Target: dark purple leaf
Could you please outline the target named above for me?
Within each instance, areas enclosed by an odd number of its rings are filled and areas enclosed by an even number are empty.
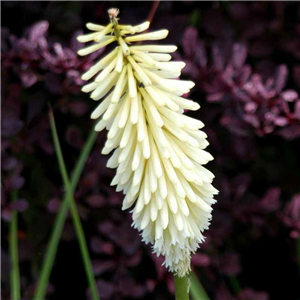
[[[11,137],[15,135],[20,131],[23,126],[23,122],[20,120],[18,119],[8,118],[6,119],[2,119],[1,128],[1,132],[2,136],[7,137]]]
[[[247,123],[251,124],[254,128],[258,128],[260,126],[260,122],[259,121],[258,116],[257,116],[253,114],[245,114],[243,117],[243,118]]]
[[[299,137],[300,135],[300,127],[298,124],[297,126],[287,127],[282,129],[277,132],[277,134],[284,138],[288,140],[293,140]]]
[[[81,149],[83,145],[84,141],[83,143],[82,133],[80,129],[73,125],[72,125],[70,126],[69,126],[66,132],[66,141],[72,146],[77,149]]]
[[[45,38],[45,36],[48,30],[49,25],[47,21],[41,21],[32,26],[29,31],[29,38],[30,44],[31,42],[34,47],[40,46],[43,50],[44,49],[47,47],[47,42]]]
[[[238,254],[234,253],[226,253],[219,258],[219,269],[222,274],[228,275],[230,276],[239,274],[241,272],[240,259]]]
[[[245,45],[241,43],[236,43],[233,45],[232,62],[234,67],[239,69],[240,68],[244,65],[247,55],[247,49]]]
[[[116,287],[114,284],[100,279],[101,280],[97,280],[97,285],[98,289],[101,299],[110,299],[117,292]]]
[[[31,71],[22,71],[20,74],[20,76],[22,83],[26,88],[30,87],[36,83],[38,79],[36,74]]]
[[[108,260],[94,260],[93,262],[92,260],[92,265],[94,273],[97,277],[97,275],[101,275],[106,272],[112,271],[113,270],[117,267],[116,262],[115,262],[112,260],[106,261]]]
[[[9,222],[11,220],[12,214],[11,210],[7,208],[3,208],[1,212],[1,216],[4,221]]]
[[[298,65],[296,66],[294,66],[293,69],[293,80],[294,80],[298,87],[299,89],[300,87],[300,66]]]
[[[287,90],[285,91],[280,94],[283,99],[284,100],[288,102],[293,102],[300,98],[299,97],[297,92],[293,90]]]
[[[249,102],[247,103],[246,103],[244,107],[245,111],[246,112],[250,114],[255,113],[257,109],[258,106],[257,103],[253,102]]]
[[[106,199],[101,195],[99,194],[95,194],[97,195],[93,195],[87,198],[86,201],[92,208],[99,208],[103,207],[106,203]]]
[[[8,254],[8,253],[5,252],[4,249],[1,248],[1,261],[2,279],[3,280],[2,282],[9,279],[10,269],[10,258]]]
[[[17,190],[22,188],[25,182],[25,179],[21,176],[20,176],[17,174],[13,175],[9,178],[9,186],[11,190],[17,189],[15,190]]]
[[[214,68],[219,71],[223,69],[225,61],[224,54],[221,49],[220,44],[219,46],[216,42],[213,46],[212,50],[212,54],[213,58]]]
[[[195,52],[195,60],[197,64],[199,64],[200,67],[204,69],[207,67],[207,56],[204,43],[200,41],[200,42],[197,43],[196,51]]]
[[[279,116],[278,116],[274,118],[274,124],[277,126],[281,127],[286,126],[289,122],[287,118]]]
[[[45,96],[43,92],[38,92],[30,97],[28,104],[27,121],[28,122],[32,121],[35,117],[40,116],[45,105]]]
[[[275,211],[280,208],[280,202],[281,190],[278,188],[275,187],[268,189],[264,196],[261,200],[260,204],[263,209],[268,212]]]
[[[82,101],[73,101],[69,104],[69,108],[72,113],[76,116],[82,116],[86,114],[88,109],[88,104]]]
[[[102,240],[96,237],[93,237],[91,241],[91,249],[96,253],[103,253],[108,255],[112,255],[114,252],[114,247],[112,243],[105,242]]]
[[[199,253],[198,253],[192,256],[192,264],[196,266],[203,267],[209,266],[211,261],[210,262],[210,257],[207,255]]]
[[[281,66],[277,67],[275,77],[275,89],[278,94],[283,89],[286,84],[287,79],[288,75],[288,70],[286,65],[279,65]]]
[[[11,203],[10,208],[13,210],[15,210],[19,212],[25,212],[23,211],[27,210],[28,206],[28,202],[24,199],[20,199]]]
[[[57,198],[52,198],[48,203],[47,208],[49,212],[53,213],[57,213],[59,210],[61,206],[61,200]]]
[[[3,170],[9,171],[14,169],[18,166],[19,162],[17,158],[13,157],[6,157],[2,162],[2,166]]]
[[[185,30],[182,42],[184,52],[187,57],[191,57],[194,55],[196,48],[197,43],[198,35],[197,29],[193,27],[189,27]]]
[[[247,288],[243,290],[238,294],[238,300],[268,300],[270,299],[268,294],[265,292],[261,292],[255,291],[249,288]]]
[[[207,97],[207,101],[210,102],[219,102],[223,100],[225,96],[224,93],[219,92],[221,93],[216,93],[208,95]]]

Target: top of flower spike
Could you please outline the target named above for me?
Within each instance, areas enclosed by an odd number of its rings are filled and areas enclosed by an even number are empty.
[[[115,8],[112,8],[108,10],[109,18],[112,19],[116,19],[119,13],[120,13],[119,9]]]
[[[119,42],[122,48],[123,52],[125,56],[131,54],[128,48],[127,43],[149,40],[160,40],[166,38],[169,32],[169,31],[164,29],[153,32],[136,35],[137,33],[141,33],[149,28],[150,23],[151,22],[147,21],[141,24],[135,26],[127,25],[122,25],[118,24],[118,19],[117,17],[120,11],[116,8],[112,8],[108,10],[110,21],[108,25],[104,26],[92,23],[87,23],[86,27],[90,30],[94,32],[92,33],[76,37],[78,41],[83,43],[90,42],[94,42],[98,43],[78,51],[78,55],[82,56],[87,55],[115,41]],[[168,49],[165,49],[164,53],[172,52],[176,51],[177,47],[173,46]],[[119,37],[125,38],[120,40],[119,41]],[[126,35],[132,35],[127,37]]]

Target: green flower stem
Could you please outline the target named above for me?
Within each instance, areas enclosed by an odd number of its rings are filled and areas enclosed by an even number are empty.
[[[12,214],[12,218],[10,223],[9,246],[9,251],[11,264],[10,271],[10,284],[11,296],[11,300],[21,300],[20,283],[19,265],[18,250],[18,212],[13,210]],[[13,191],[12,194],[12,201],[16,201],[18,196],[18,195],[17,191]]]
[[[208,300],[210,299],[202,285],[197,277],[193,271],[191,274],[191,291],[192,299],[195,300]]]
[[[189,284],[188,279],[185,275],[185,277],[178,277],[178,276],[174,274],[175,295],[175,299],[178,300],[189,300]]]
[[[73,194],[76,188],[77,184],[89,155],[97,137],[97,132],[92,130],[82,150],[73,172],[72,171],[71,184],[69,181],[60,147],[53,115],[51,111],[50,116],[50,121],[53,138],[61,172],[64,179],[64,184],[67,191],[62,202],[62,205],[57,215],[54,226],[41,271],[34,299],[37,300],[45,299],[46,290],[56,254],[59,242],[69,207],[72,202],[71,212],[74,222],[76,231],[80,245],[80,249],[81,249],[89,283],[93,299],[99,299],[99,298],[93,273],[81,224],[73,198]]]

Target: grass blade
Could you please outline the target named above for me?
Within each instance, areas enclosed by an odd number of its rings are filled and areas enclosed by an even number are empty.
[[[10,284],[11,296],[11,300],[20,300],[21,298],[20,283],[19,266],[18,247],[18,212],[14,210],[13,212],[12,210],[12,218],[10,224],[9,247],[10,259],[11,263],[10,274]],[[16,201],[18,196],[17,191],[13,191],[12,194],[12,201]]]
[[[76,207],[73,200],[73,194],[76,188],[77,184],[93,146],[97,137],[97,132],[92,130],[82,150],[78,160],[72,173],[71,182],[69,183],[69,179],[66,170],[58,139],[54,118],[51,111],[50,120],[57,155],[59,160],[63,164],[59,167],[64,170],[62,174],[69,184],[65,186],[67,192],[64,197],[61,208],[57,215],[54,226],[46,253],[34,299],[37,300],[45,299],[46,290],[56,254],[58,245],[60,239],[70,203],[74,203],[73,207],[71,211],[72,215],[78,215]],[[89,257],[84,257],[85,268],[88,273],[88,279],[93,299],[99,299],[93,274],[91,268]],[[88,254],[84,236],[79,216],[76,220],[77,224],[75,227],[77,233],[79,227],[79,234],[81,238],[83,234],[84,241],[78,237],[81,242],[84,242],[85,246],[81,247],[84,253]],[[78,218],[79,220],[79,226],[78,225]]]
[[[74,225],[80,248],[85,269],[91,292],[92,298],[94,300],[100,299],[98,293],[91,262],[85,237],[81,222],[74,199],[68,175],[61,149],[56,128],[53,112],[50,107],[49,119],[50,117],[50,124],[54,143],[55,149],[57,156],[59,167],[63,181],[67,194],[69,200],[71,213],[73,220]]]

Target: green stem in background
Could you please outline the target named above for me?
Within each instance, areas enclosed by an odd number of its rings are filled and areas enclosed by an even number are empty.
[[[97,137],[97,132],[92,130],[80,154],[79,158],[76,163],[74,170],[72,173],[71,182],[67,190],[67,186],[65,185],[66,190],[69,191],[65,195],[63,199],[61,207],[57,215],[46,253],[43,263],[34,299],[36,300],[40,300],[45,298],[46,290],[56,254],[58,245],[60,239],[67,214],[69,208],[70,202],[74,202],[70,199],[69,194],[73,195],[74,192],[87,160]],[[88,279],[92,277],[89,281],[91,287],[92,285],[91,292],[93,299],[99,299],[93,275],[88,277]],[[57,138],[56,127],[54,121],[53,115],[50,115],[50,121],[52,117],[51,128],[53,133]],[[58,143],[54,145],[58,156],[57,148],[59,148],[61,157],[63,161],[58,138],[54,140]],[[89,269],[90,262],[86,267],[86,270]],[[71,212],[74,212],[74,206],[73,209]],[[93,283],[91,284],[91,280]]]
[[[19,265],[18,250],[18,212],[16,211],[12,211],[12,218],[10,224],[9,247],[10,260],[11,264],[10,271],[10,284],[11,300],[21,300],[20,283]],[[13,191],[12,194],[12,201],[16,201],[18,196],[18,195],[17,191]]]
[[[89,284],[92,297],[93,300],[99,299],[97,288],[94,276],[91,262],[85,237],[82,225],[74,199],[73,194],[71,187],[69,178],[65,164],[60,145],[55,123],[53,112],[50,107],[49,119],[50,117],[50,123],[54,144],[59,166],[65,189],[66,189],[69,201],[71,213],[75,229],[79,244],[86,273]]]
[[[235,294],[236,295],[241,291],[241,287],[236,276],[232,275],[233,276],[229,276],[229,282],[233,291]]]
[[[187,276],[183,277],[178,277],[178,276],[174,274],[174,278],[175,294],[175,299],[178,300],[189,300],[189,284]]]
[[[195,300],[208,300],[210,299],[206,292],[201,283],[197,277],[194,272],[191,272],[191,291],[192,299]]]

